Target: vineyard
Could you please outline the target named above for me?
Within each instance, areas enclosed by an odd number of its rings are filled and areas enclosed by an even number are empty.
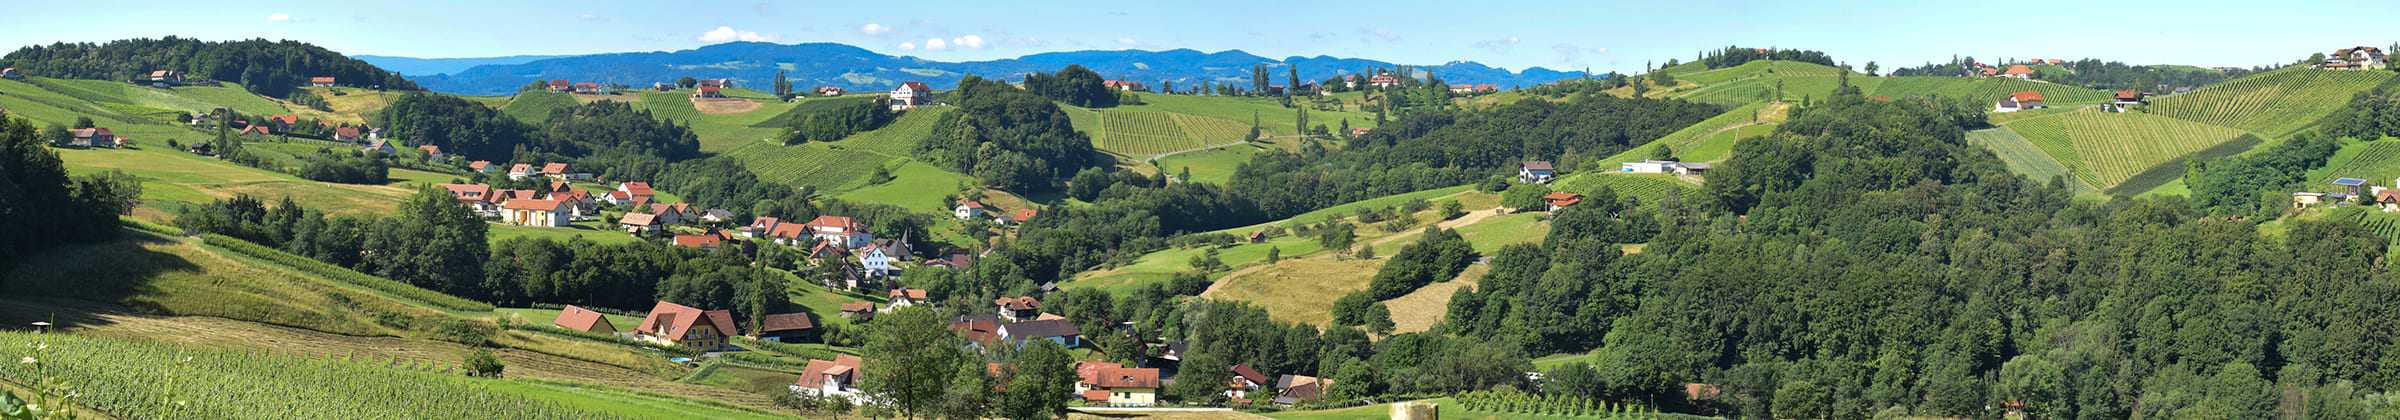
[[[1968,132],[1966,137],[1969,142],[1991,151],[2005,163],[2010,170],[2037,182],[2046,183],[2052,179],[2065,179],[2068,185],[2080,191],[2094,191],[2092,187],[2086,185],[2065,166],[2024,137],[2004,127]],[[2069,150],[2061,153],[2073,153]]]
[[[14,349],[6,357],[23,362],[0,364],[0,376],[14,383],[32,385],[52,395],[71,395],[66,402],[127,418],[454,418],[458,417],[554,419],[607,418],[605,413],[576,411],[567,406],[496,392],[461,374],[460,367],[386,361],[301,358],[143,342],[121,341],[55,333],[0,332],[0,348]]]
[[[2245,136],[2240,130],[2138,113],[2106,113],[2093,110],[2085,110],[2048,117],[2020,120],[2006,126],[2022,136],[2070,170],[2083,182],[2101,189],[2112,189],[2162,165],[2173,165],[2174,174],[2180,174],[2179,161]],[[2145,188],[2157,185],[2139,181],[2135,187]]]
[[[2400,177],[2400,141],[2385,140],[2361,143],[2346,146],[2331,159],[2326,172],[2310,178],[2320,185],[2333,179],[2341,177],[2361,178],[2377,183],[2387,182]]]
[[[1461,407],[1468,411],[1536,416],[1548,416],[1586,418],[1654,418],[1657,414],[1656,410],[1636,402],[1617,403],[1581,397],[1552,394],[1533,394],[1512,390],[1487,390],[1462,393],[1454,397]]]
[[[821,191],[841,191],[855,187],[866,180],[877,168],[893,158],[875,152],[841,147],[823,143],[812,143],[790,146],[761,142],[747,142],[724,153],[745,163],[761,180],[797,186],[809,186]]]
[[[2150,106],[2150,112],[2176,118],[2247,130],[2272,138],[2288,137],[2315,123],[2319,119],[2344,106],[2351,97],[2391,78],[2394,73],[2379,71],[2337,71],[2300,68],[2288,68],[2254,75],[2206,87],[2193,92],[2159,98]]]
[[[1169,112],[1108,110],[1079,110],[1070,113],[1070,117],[1079,120],[1078,128],[1091,135],[1095,148],[1127,156],[1144,157],[1211,146],[1238,143],[1250,128],[1247,123],[1209,117]]]
[[[553,110],[577,106],[577,102],[570,94],[534,91],[519,93],[507,102],[507,104],[499,108],[501,112],[522,122],[538,125],[545,121]]]
[[[2014,92],[2025,91],[2041,92],[2049,105],[2098,103],[2110,100],[2113,96],[2112,92],[2090,89],[2076,86],[2002,78],[1973,78],[1912,76],[1883,78],[1882,82],[1873,89],[1869,90],[1869,95],[1895,98],[1926,97],[1965,98],[1987,105]]]
[[[874,130],[856,134],[834,143],[850,149],[868,151],[892,157],[907,157],[912,155],[916,146],[932,132],[932,128],[941,116],[951,111],[950,107],[925,107],[907,111],[885,126]]]

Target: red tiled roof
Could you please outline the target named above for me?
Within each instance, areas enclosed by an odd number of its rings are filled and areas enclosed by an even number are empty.
[[[2019,102],[2040,102],[2044,100],[2043,95],[2038,91],[2019,91],[2011,94],[2011,98]]]
[[[863,366],[863,361],[856,356],[844,355],[839,355],[833,360],[811,360],[804,369],[803,375],[796,381],[796,385],[805,388],[821,388],[832,377],[853,373]]]
[[[1097,381],[1092,385],[1099,388],[1157,388],[1160,381],[1159,370],[1155,368],[1102,368],[1097,371]]]
[[[559,327],[577,331],[594,332],[600,325],[604,325],[606,321],[603,314],[581,307],[570,305],[564,307],[554,320],[553,324]]]
[[[1034,310],[1039,308],[1039,302],[1036,298],[1029,296],[1021,296],[1013,298],[1003,297],[995,300],[995,304],[1009,310],[1017,311],[1030,310]]]
[[[547,163],[542,168],[542,173],[547,174],[565,174],[569,167],[569,165],[565,163]]]
[[[532,169],[531,164],[522,163],[518,163],[511,166],[510,173],[531,173]]]
[[[1564,192],[1553,192],[1543,195],[1543,200],[1554,206],[1568,206],[1580,203],[1583,196],[1574,193]]]
[[[416,148],[419,150],[425,152],[429,154],[437,154],[441,153],[438,145],[433,145],[430,144],[426,145],[421,145]]]
[[[1096,384],[1099,382],[1098,375],[1101,370],[1105,369],[1122,368],[1121,364],[1116,363],[1092,361],[1079,361],[1075,367],[1079,381],[1086,384]]]
[[[335,131],[335,136],[342,138],[352,138],[359,137],[359,129],[355,127],[337,127]]]
[[[1107,402],[1111,394],[1109,391],[1105,390],[1094,389],[1085,391],[1082,395],[1083,399],[1089,402]]]
[[[644,182],[625,182],[620,184],[620,191],[624,191],[634,195],[655,195],[654,191],[648,183]]]
[[[674,236],[673,241],[674,245],[689,248],[702,248],[715,247],[721,244],[722,238],[715,235],[679,235]]]
[[[311,77],[310,82],[313,84],[331,84],[335,83],[337,79],[335,77],[327,76],[318,76],[316,77]]]
[[[2120,90],[2115,93],[2115,98],[2119,100],[2137,100],[2142,96],[2138,91],[2129,89],[2127,90]]]
[[[528,210],[555,211],[565,203],[556,200],[536,199],[512,199],[505,202],[502,208],[513,210]]]
[[[845,312],[859,312],[872,311],[874,307],[873,302],[861,301],[855,301],[841,304],[840,311]]]
[[[1554,169],[1554,165],[1548,161],[1527,161],[1522,164],[1523,169],[1549,171]]]
[[[548,82],[548,86],[552,88],[565,88],[570,86],[570,82],[567,80],[553,80]]]
[[[478,160],[470,162],[468,166],[472,170],[479,172],[491,166],[491,162],[487,161]]]
[[[452,194],[459,201],[479,202],[492,200],[491,189],[488,185],[476,184],[441,184],[440,186]]]
[[[927,291],[923,289],[904,288],[893,289],[887,293],[889,298],[897,298],[906,297],[913,300],[923,300],[928,299]]]
[[[759,334],[769,333],[815,329],[813,321],[808,313],[788,313],[768,315],[761,320]]]
[[[1034,209],[1023,209],[1011,213],[1011,219],[1018,222],[1023,222],[1039,216],[1039,211]]]
[[[620,225],[645,226],[652,226],[657,224],[656,219],[656,215],[644,213],[626,213],[620,218]]]
[[[284,124],[294,124],[298,121],[298,117],[293,114],[285,114],[282,115],[269,116],[267,120]]]
[[[922,82],[916,81],[910,81],[902,84],[903,87],[906,87],[914,91],[923,92],[932,91],[927,85]]]
[[[853,218],[849,217],[839,216],[822,215],[804,224],[810,227],[834,227],[852,231],[862,230]]]
[[[2004,73],[2008,75],[2030,75],[2034,71],[2027,66],[2019,64],[2019,65],[2010,65]]]
[[[682,339],[703,317],[722,334],[729,335],[739,335],[728,310],[703,310],[660,300],[636,330],[637,332],[675,339]]]
[[[718,92],[722,89],[718,86],[710,85],[703,85],[698,87],[698,91],[705,93],[713,93]]]
[[[798,239],[809,235],[807,226],[798,224],[784,223],[776,225],[767,235],[771,237],[787,239]]]
[[[985,205],[977,201],[969,200],[965,201],[961,201],[959,205],[967,208],[976,209],[984,209]]]

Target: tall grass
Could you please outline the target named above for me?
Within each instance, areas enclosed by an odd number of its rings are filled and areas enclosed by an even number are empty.
[[[474,312],[490,312],[496,308],[492,305],[420,288],[397,281],[374,276],[234,238],[216,234],[203,235],[204,243],[226,249],[236,253],[264,260],[337,281],[386,293],[396,297],[418,303],[453,311]]]

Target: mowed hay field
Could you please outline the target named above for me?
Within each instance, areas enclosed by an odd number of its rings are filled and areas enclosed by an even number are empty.
[[[2180,172],[2179,161],[2203,154],[2223,154],[2222,149],[2201,153],[2234,141],[2247,134],[2240,130],[2141,113],[2110,113],[2087,109],[2052,116],[2015,121],[2006,126],[2058,161],[2086,184],[2112,192],[2141,192],[2170,180]],[[2119,186],[2161,165],[2175,165],[2166,178],[2148,177],[2121,190]]]
[[[2148,111],[2159,115],[2248,130],[2266,137],[2278,139],[2289,137],[2344,106],[2355,95],[2393,78],[2395,73],[2384,71],[2352,71],[2320,70],[2294,66],[2211,85],[2189,93],[2162,97],[2152,101]]]

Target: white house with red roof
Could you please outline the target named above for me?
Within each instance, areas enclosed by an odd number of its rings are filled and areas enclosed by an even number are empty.
[[[740,335],[731,314],[728,310],[703,310],[666,301],[659,301],[634,332],[638,339],[661,344],[707,350],[721,348],[727,345],[727,337]]]
[[[508,178],[513,181],[521,181],[533,176],[538,175],[534,167],[526,163],[518,163],[512,165],[507,174]]]
[[[689,96],[694,99],[708,99],[723,98],[727,97],[722,92],[723,87],[710,85],[701,85]]]
[[[506,200],[501,207],[501,216],[503,223],[520,226],[541,227],[561,227],[568,226],[573,216],[568,204],[557,200],[524,198]]]
[[[873,236],[865,231],[864,226],[857,222],[853,217],[822,215],[804,224],[808,232],[816,241],[833,243],[845,248],[853,248],[862,247],[873,241]]]
[[[911,109],[915,107],[930,104],[932,97],[932,91],[924,82],[910,81],[904,83],[889,92],[890,108],[895,111]]]
[[[114,148],[118,144],[116,136],[108,128],[94,128],[70,129],[72,137],[70,145],[95,148]]]
[[[893,264],[898,260],[888,250],[881,246],[874,244],[870,244],[853,251],[865,275],[871,277],[883,277],[892,275],[900,270]]]
[[[572,83],[567,80],[552,80],[546,83],[548,91],[558,93],[564,93],[572,91]]]
[[[983,216],[988,209],[984,204],[974,200],[960,200],[954,207],[954,218],[962,220],[972,219]]]
[[[854,404],[860,404],[866,402],[866,395],[859,390],[858,386],[863,360],[856,356],[846,355],[838,355],[832,360],[811,360],[805,367],[801,376],[790,388],[791,392],[804,396],[835,397],[847,399]]]
[[[492,194],[492,189],[488,185],[476,184],[440,184],[440,186],[449,192],[456,201],[473,209],[476,213],[487,217],[497,215],[498,207]]]
[[[1368,84],[1373,87],[1382,88],[1399,86],[1400,82],[1397,77],[1388,73],[1379,73],[1369,78]]]
[[[311,87],[334,87],[337,79],[331,76],[316,76],[310,78],[309,85]]]
[[[569,305],[564,307],[554,320],[552,325],[565,329],[593,333],[613,335],[617,332],[616,328],[606,320],[605,315],[582,307]]]

